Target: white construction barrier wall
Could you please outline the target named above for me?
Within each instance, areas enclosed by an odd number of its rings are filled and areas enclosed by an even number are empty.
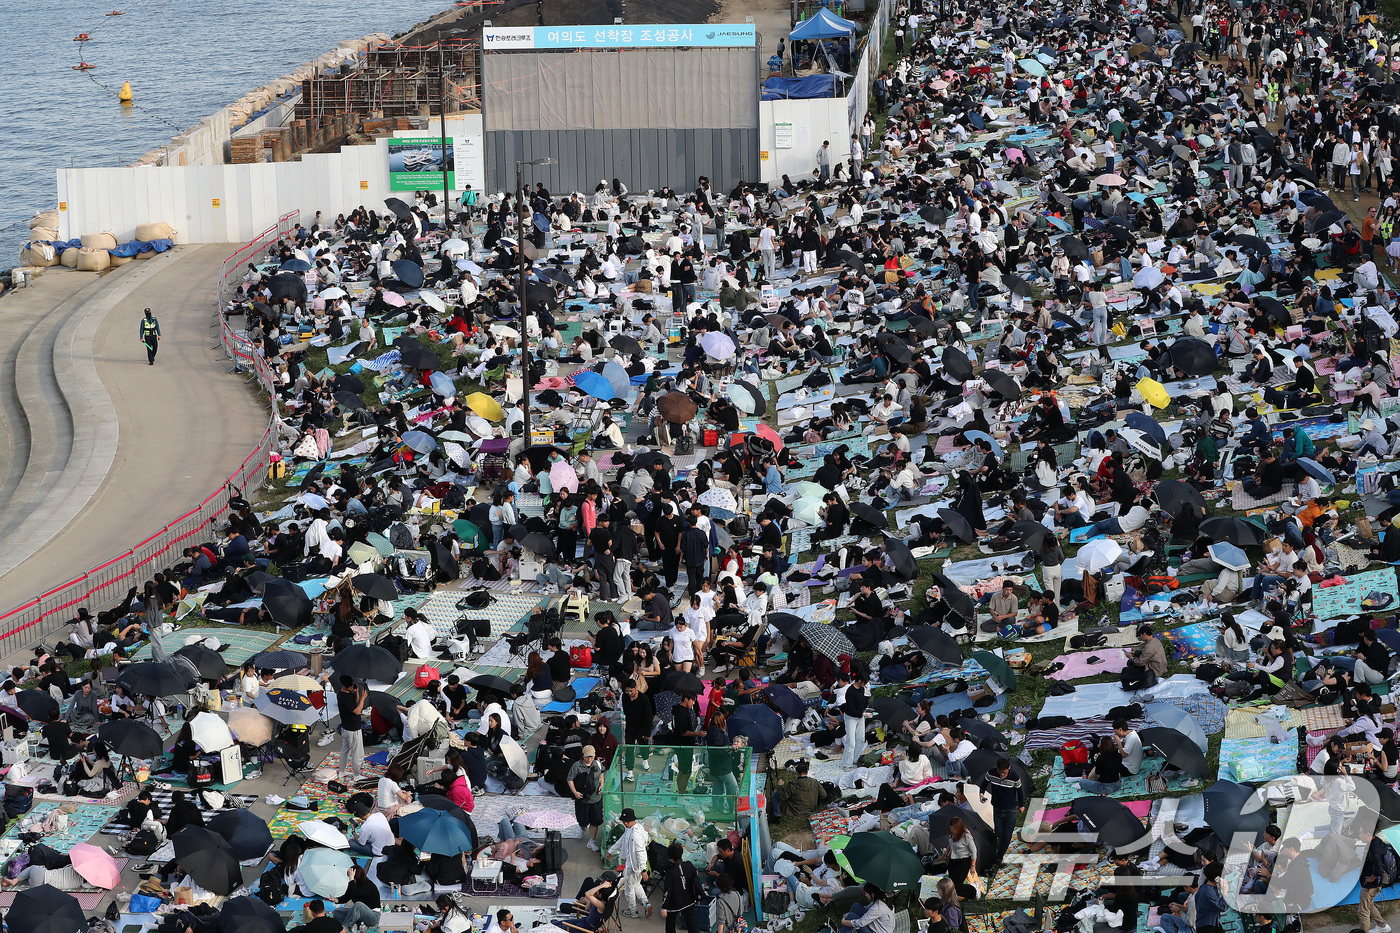
[[[327,223],[361,205],[383,212],[385,198],[412,196],[390,190],[387,139],[376,139],[373,145],[348,146],[335,153],[302,155],[300,161],[226,165],[58,169],[59,239],[69,239],[86,233],[112,231],[120,242],[131,239],[138,223],[165,222],[175,228],[175,243],[247,242],[291,211],[300,210],[303,223],[309,225],[319,210]],[[458,160],[457,185],[484,188],[483,131],[480,114],[447,118],[447,134],[454,142]],[[428,130],[405,131],[395,135],[416,138],[436,136],[436,119]]]

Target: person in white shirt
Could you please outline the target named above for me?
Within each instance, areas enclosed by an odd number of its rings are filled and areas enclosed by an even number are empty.
[[[1137,731],[1130,728],[1127,719],[1117,719],[1114,723],[1114,740],[1122,756],[1124,770],[1130,774],[1136,774],[1140,771],[1144,754],[1144,749],[1142,741]]]
[[[405,637],[409,644],[412,656],[419,659],[431,659],[437,656],[433,647],[435,632],[434,627],[426,618],[413,609],[405,609],[405,616],[413,620],[405,631]]]
[[[962,776],[968,776],[965,761],[976,749],[976,745],[966,736],[960,728],[955,727],[949,732],[956,743],[947,756],[947,770],[951,775]]]
[[[370,809],[368,805],[358,801],[355,807],[355,814],[362,822],[354,838],[349,840],[348,848],[352,852],[373,857],[379,857],[385,848],[394,844],[394,833],[384,812]]]
[[[662,635],[671,637],[673,642],[672,653],[672,659],[679,670],[689,672],[696,658],[694,636],[685,617],[675,618],[674,628]]]

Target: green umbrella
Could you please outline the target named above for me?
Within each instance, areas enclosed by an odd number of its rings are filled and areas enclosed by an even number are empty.
[[[1047,72],[1044,66],[1038,61],[1034,59],[1025,59],[1018,62],[1019,66],[1028,73],[1037,77],[1045,77]]]
[[[480,547],[482,539],[482,531],[473,523],[465,519],[458,519],[451,525],[465,549]]]
[[[366,538],[367,542],[374,547],[381,557],[386,557],[392,556],[395,550],[391,542],[384,536],[376,532],[369,532]]]
[[[853,836],[838,836],[830,843],[839,864],[855,881],[872,883],[886,893],[917,889],[923,872],[922,862],[908,843],[888,831],[861,832]],[[862,866],[859,873],[853,869],[853,864]]]
[[[810,498],[801,498],[793,504],[793,517],[809,525],[818,525],[822,521],[819,511],[825,506],[822,501]]]
[[[1004,659],[986,651],[975,651],[970,654],[971,659],[976,661],[1003,687],[1008,691],[1014,691],[1017,683],[1016,675]]]

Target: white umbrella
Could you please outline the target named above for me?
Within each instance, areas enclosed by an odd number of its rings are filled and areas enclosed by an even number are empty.
[[[493,429],[491,423],[484,418],[478,415],[468,415],[466,419],[466,426],[471,433],[482,439],[491,437],[493,433]]]
[[[446,302],[434,292],[425,289],[420,291],[418,294],[419,299],[425,304],[439,312],[445,312],[447,308]]]
[[[815,526],[820,524],[822,520],[819,511],[824,504],[821,500],[812,498],[801,498],[793,506],[793,517],[809,525]]]
[[[349,841],[345,835],[329,823],[319,820],[309,820],[298,824],[298,831],[308,839],[332,849],[346,849]]]
[[[478,264],[469,260],[462,259],[457,261],[456,266],[460,271],[467,272],[474,274],[481,274],[483,270]]]
[[[1099,570],[1113,565],[1122,553],[1122,549],[1116,541],[1104,538],[1091,541],[1082,547],[1076,555],[1076,565],[1082,572],[1095,573]]]
[[[733,494],[724,488],[713,487],[700,495],[697,500],[700,504],[709,506],[713,509],[718,509],[726,511],[732,514],[736,514],[738,510],[737,502]]]
[[[469,460],[469,456],[466,450],[461,444],[450,441],[444,441],[443,446],[444,452],[451,461],[459,466],[465,466]]]
[[[702,336],[701,345],[707,356],[717,360],[726,360],[734,357],[736,348],[734,342],[728,335],[718,332],[710,332]]]
[[[1147,266],[1136,273],[1133,278],[1133,284],[1138,287],[1151,289],[1160,285],[1165,279],[1161,271],[1157,268],[1153,266]]]
[[[519,331],[512,327],[502,324],[491,324],[491,334],[497,337],[510,337],[518,340],[521,337]]]
[[[529,763],[526,755],[518,743],[512,738],[508,736],[503,736],[500,741],[500,752],[510,768],[515,774],[523,779],[529,774]]]
[[[338,299],[346,296],[346,291],[337,285],[320,292],[320,297],[327,299]]]
[[[211,753],[220,751],[233,745],[234,740],[227,723],[217,714],[210,712],[200,712],[189,723],[192,740],[205,751]]]
[[[248,708],[236,708],[229,713],[229,730],[239,741],[251,745],[262,745],[271,739],[275,731],[275,725],[272,720],[254,709]]]
[[[329,508],[329,503],[320,495],[312,493],[308,493],[301,496],[301,502],[309,509],[316,510],[320,510]]]
[[[464,255],[470,251],[470,245],[466,242],[458,238],[453,238],[446,241],[442,244],[442,250],[450,256],[455,255]]]
[[[1124,427],[1118,431],[1132,447],[1147,456],[1157,460],[1162,460],[1162,452],[1152,439],[1143,432],[1136,429]]]

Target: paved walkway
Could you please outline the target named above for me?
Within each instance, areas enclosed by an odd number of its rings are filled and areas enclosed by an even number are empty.
[[[5,611],[66,581],[155,532],[202,500],[240,463],[266,428],[266,408],[241,377],[229,375],[211,323],[213,284],[228,246],[181,247],[152,260],[134,262],[103,276],[51,270],[0,303],[0,346],[5,346],[5,378],[0,381],[0,412],[7,440],[0,448],[0,611]],[[136,329],[145,307],[154,309],[164,334],[156,366],[148,366]]]

